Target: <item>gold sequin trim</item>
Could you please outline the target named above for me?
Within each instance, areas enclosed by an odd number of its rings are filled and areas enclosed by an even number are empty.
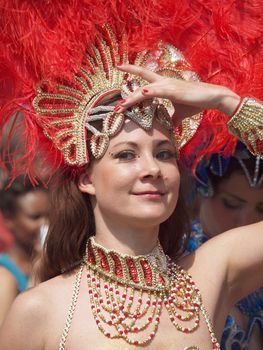
[[[250,97],[243,98],[243,100],[238,110],[228,123],[228,127],[230,132],[235,136],[239,138],[247,147],[252,154],[263,158],[263,104],[255,99]]]

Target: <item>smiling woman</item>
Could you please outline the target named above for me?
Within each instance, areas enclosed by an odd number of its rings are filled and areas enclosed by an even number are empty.
[[[25,168],[32,175],[29,161],[40,149],[44,163],[50,163],[54,185],[50,226],[40,266],[40,284],[17,298],[0,332],[0,346],[2,350],[105,349],[114,348],[173,349],[219,349],[217,338],[221,335],[225,318],[233,302],[260,285],[263,276],[254,272],[262,268],[262,223],[231,231],[212,240],[194,254],[183,256],[187,223],[180,186],[180,166],[178,160],[188,153],[193,157],[204,141],[211,141],[206,150],[215,148],[230,137],[225,123],[230,117],[229,128],[249,145],[252,152],[262,154],[261,116],[263,107],[260,101],[250,97],[241,99],[239,94],[217,83],[225,83],[231,71],[233,81],[240,81],[239,70],[233,73],[233,65],[225,60],[227,50],[216,28],[206,26],[217,23],[211,15],[212,3],[192,0],[188,2],[162,1],[93,1],[70,0],[63,2],[48,2],[48,6],[37,5],[30,2],[9,3],[0,8],[4,63],[17,62],[15,73],[8,76],[14,86],[11,96],[9,90],[1,111],[5,121],[15,111],[22,109],[25,117],[28,149],[18,169]],[[185,36],[190,27],[197,46],[204,33],[212,34],[213,50],[218,49],[217,53],[210,53],[211,64],[206,70],[213,75],[206,80],[215,84],[203,83],[183,54],[173,44],[187,48],[192,47],[192,43],[185,44]],[[255,52],[251,55],[246,39],[242,48],[232,33],[234,39],[229,48],[229,56],[255,62],[257,58]],[[198,50],[191,56],[197,66],[209,60],[199,58]],[[236,7],[231,5],[226,12],[233,11],[233,17],[240,15]],[[261,17],[254,15],[252,22],[261,27]],[[256,232],[257,241],[250,241],[251,230]],[[218,52],[224,53],[224,58],[217,64]],[[258,72],[253,64],[253,72],[249,72],[254,79]],[[25,14],[26,21],[21,26],[21,13]],[[254,13],[249,1],[248,14]],[[258,40],[255,33],[253,47]],[[15,48],[21,53],[17,59]],[[204,109],[215,110],[207,114]],[[239,23],[238,34],[243,29]]]

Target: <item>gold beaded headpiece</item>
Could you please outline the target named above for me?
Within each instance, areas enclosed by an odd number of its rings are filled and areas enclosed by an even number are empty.
[[[85,55],[80,68],[70,83],[62,82],[54,86],[45,81],[38,87],[37,94],[33,102],[33,106],[39,116],[45,116],[45,122],[40,118],[38,122],[43,129],[45,134],[63,154],[67,164],[71,166],[81,166],[89,162],[88,147],[95,159],[102,157],[108,146],[110,138],[117,134],[120,130],[126,117],[132,120],[145,130],[149,130],[152,126],[154,118],[170,131],[172,141],[176,139],[176,144],[179,149],[193,136],[201,120],[201,113],[184,121],[181,127],[175,130],[168,109],[172,106],[168,100],[148,100],[130,109],[125,114],[114,112],[114,106],[107,106],[99,104],[107,97],[118,94],[124,98],[147,83],[140,78],[116,69],[116,63],[128,63],[128,54],[125,36],[119,43],[110,27],[105,26],[103,34],[98,35],[96,43]],[[188,80],[199,80],[197,74],[192,71],[181,52],[171,45],[160,43],[155,52],[145,51],[138,54],[133,63],[138,66],[144,67],[164,76]]]

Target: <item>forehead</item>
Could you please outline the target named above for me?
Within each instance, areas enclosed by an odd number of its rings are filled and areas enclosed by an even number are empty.
[[[18,205],[20,209],[24,212],[31,211],[45,210],[47,208],[48,202],[48,194],[43,190],[34,190],[36,191],[31,191],[23,195],[18,198]]]
[[[110,139],[109,148],[113,147],[120,142],[133,142],[141,144],[148,143],[153,143],[156,141],[165,140],[173,145],[171,137],[169,132],[166,128],[156,121],[153,122],[153,127],[149,130],[145,130],[139,126],[133,121],[127,118],[126,119],[123,126],[119,133]]]
[[[246,177],[245,174],[240,171],[234,171],[228,178],[224,179],[218,184],[217,193],[225,192],[234,195],[243,199],[255,198],[256,199],[261,202],[263,202],[263,187],[262,185],[258,187],[254,188],[250,186]]]

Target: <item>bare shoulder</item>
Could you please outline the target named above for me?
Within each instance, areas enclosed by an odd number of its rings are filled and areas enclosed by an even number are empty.
[[[46,340],[50,331],[49,322],[47,322],[51,317],[54,312],[59,306],[65,296],[65,292],[68,288],[72,276],[59,276],[43,283],[22,293],[16,298],[4,323],[0,329],[0,348],[3,350],[14,350],[18,349],[37,350],[44,349]]]

